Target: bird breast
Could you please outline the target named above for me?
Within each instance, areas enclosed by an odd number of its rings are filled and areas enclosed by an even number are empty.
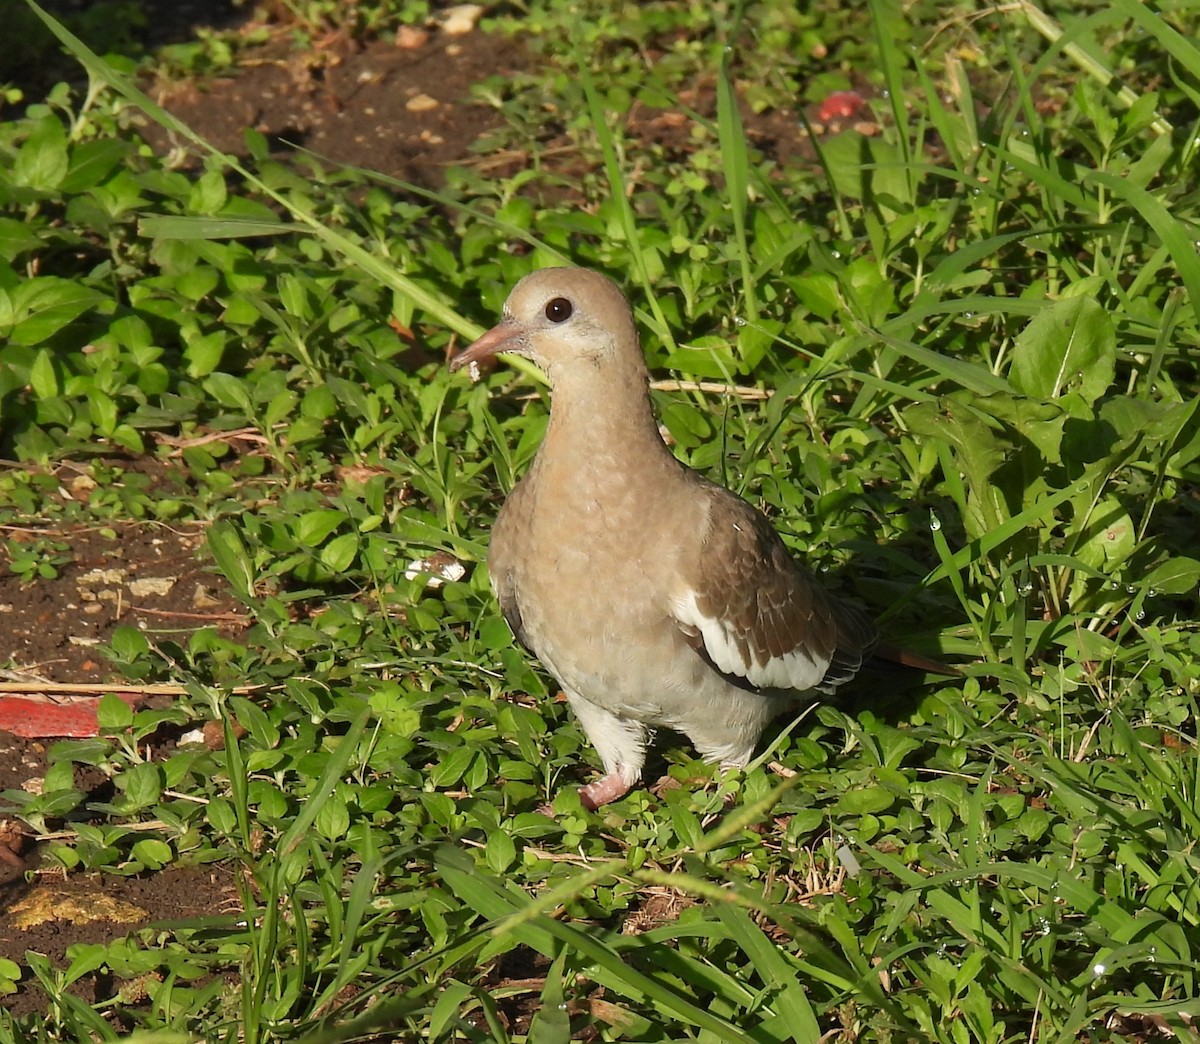
[[[704,526],[703,504],[689,498],[683,511],[672,494],[679,477],[676,468],[662,468],[649,484],[634,484],[620,461],[599,453],[564,470],[555,462],[562,458],[540,454],[527,476],[513,490],[496,520],[489,549],[489,570],[500,604],[511,598],[519,613],[525,642],[563,686],[619,714],[666,725],[673,693],[695,688],[709,670],[695,654],[679,655],[685,641],[664,599],[656,596],[651,574],[674,567],[679,550]]]

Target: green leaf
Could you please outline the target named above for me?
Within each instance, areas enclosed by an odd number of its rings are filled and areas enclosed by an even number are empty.
[[[1200,584],[1200,561],[1186,556],[1179,555],[1159,564],[1147,574],[1144,581],[1148,589],[1170,594],[1189,594],[1195,592]]]
[[[248,602],[252,600],[255,577],[253,562],[238,532],[230,522],[217,522],[209,528],[206,538],[207,545],[222,573],[242,600]]]
[[[462,745],[453,749],[446,755],[430,770],[429,777],[431,783],[438,788],[450,787],[459,782],[476,755],[476,749],[470,746]]]
[[[761,980],[778,993],[771,1002],[787,1027],[788,1038],[800,1044],[818,1040],[822,1033],[811,1003],[797,974],[793,961],[752,922],[746,911],[724,902],[715,904],[717,915],[754,966]]]
[[[210,801],[205,811],[205,816],[208,822],[218,834],[228,837],[233,837],[237,829],[237,816],[232,804],[226,799],[222,797],[217,797]]]
[[[322,509],[305,513],[298,518],[292,528],[295,538],[300,545],[312,548],[318,546],[343,523],[350,520],[344,512],[331,509]]]
[[[1089,172],[1088,178],[1101,184],[1131,205],[1160,238],[1169,251],[1195,308],[1200,300],[1200,257],[1194,245],[1195,236],[1185,221],[1171,213],[1163,203],[1145,190],[1129,184],[1120,176],[1105,172]]]
[[[71,280],[50,276],[32,278],[19,285],[11,294],[11,311],[9,319],[14,326],[8,338],[15,344],[39,346],[92,308],[109,308],[108,300],[96,290]],[[4,309],[0,307],[0,337],[4,332]]]
[[[406,739],[416,735],[420,728],[420,710],[413,705],[402,687],[394,683],[388,683],[371,694],[368,702],[372,712],[378,719],[386,732]]]
[[[66,131],[57,117],[47,116],[37,122],[33,131],[19,149],[12,168],[15,183],[47,194],[57,189],[67,175],[69,168]]]
[[[125,701],[110,693],[106,693],[100,697],[97,706],[97,719],[102,729],[111,730],[118,730],[126,728],[133,724],[134,712]]]
[[[241,411],[248,416],[253,413],[251,398],[244,383],[233,375],[218,371],[210,374],[203,382],[204,390],[221,404]]]
[[[966,480],[970,495],[965,503],[959,505],[970,537],[992,531],[1008,513],[1002,492],[991,479],[1004,461],[1007,442],[988,426],[978,411],[956,398],[947,397],[941,400],[939,408],[927,403],[914,405],[904,412],[904,420],[912,432],[931,436],[953,448],[954,462]]]
[[[41,246],[42,240],[33,230],[38,226],[9,217],[0,217],[0,258],[11,262],[21,254]],[[5,325],[9,321],[0,316],[0,325]]]
[[[1055,399],[1075,387],[1087,403],[1093,403],[1109,389],[1114,377],[1116,357],[1116,336],[1111,318],[1094,299],[1078,296],[1053,302],[1033,319],[1018,336],[1014,344],[1011,377],[1014,388],[1035,399]]]
[[[118,417],[118,406],[114,399],[104,392],[94,389],[87,401],[88,414],[99,433],[103,436],[108,437],[112,435],[117,425]]]
[[[194,183],[188,200],[187,209],[195,214],[210,215],[218,213],[225,205],[227,194],[224,176],[217,170],[209,170]]]
[[[153,216],[142,218],[138,223],[139,235],[151,239],[184,241],[237,239],[294,233],[303,230],[304,226],[286,222],[234,217]]]
[[[503,829],[493,831],[489,834],[485,849],[485,858],[489,867],[497,873],[503,873],[511,867],[516,858],[516,849],[513,840]]]
[[[369,709],[364,705],[351,723],[345,735],[339,738],[318,782],[301,808],[300,812],[280,841],[278,851],[284,854],[290,853],[303,842],[323,801],[333,792],[347,772],[351,762],[359,752],[359,741],[369,716]]]
[[[711,334],[693,339],[688,345],[681,345],[666,358],[664,365],[668,368],[691,376],[729,381],[740,371],[730,346],[723,338]]]
[[[459,1019],[462,1007],[472,996],[474,992],[470,985],[454,979],[445,983],[428,1021],[430,1041],[440,1039],[451,1030]]]
[[[563,981],[567,952],[564,948],[547,971],[538,1009],[531,1022],[526,1040],[528,1044],[568,1044],[572,1040],[570,1020],[563,997]]]
[[[29,382],[36,396],[41,399],[50,399],[60,394],[60,387],[50,352],[43,349],[38,352],[33,365],[30,370]]]
[[[160,870],[174,859],[174,852],[169,844],[159,839],[147,838],[135,843],[132,849],[132,856],[152,870]]]
[[[300,279],[285,272],[279,279],[278,286],[280,301],[284,309],[288,314],[301,319],[307,320],[311,319],[312,311],[307,284],[311,281]]]
[[[17,992],[19,982],[21,978],[21,967],[9,959],[0,957],[0,995],[11,995]]]
[[[254,739],[257,745],[264,750],[270,750],[279,743],[279,732],[266,712],[254,702],[241,696],[230,697],[229,706],[234,712],[238,721]]]
[[[68,173],[58,187],[60,192],[70,195],[82,192],[99,184],[112,172],[134,148],[129,142],[120,138],[105,137],[97,140],[87,141],[73,145],[70,151],[70,164]]]
[[[1132,553],[1136,544],[1134,523],[1120,502],[1115,497],[1104,497],[1092,510],[1080,542],[1075,549],[1075,553],[1084,564],[1098,570],[1110,572],[1126,560]]]
[[[162,790],[162,775],[159,766],[150,762],[142,762],[132,766],[124,775],[118,778],[118,783],[123,787],[127,799],[134,808],[145,808],[158,801]]]
[[[837,801],[836,810],[839,814],[854,815],[875,814],[890,809],[896,800],[897,795],[887,788],[879,786],[871,786],[848,791],[841,795]]]
[[[220,282],[220,275],[216,269],[208,265],[199,265],[187,272],[181,274],[174,282],[174,289],[180,294],[189,300],[194,302],[202,300],[216,289]]]
[[[118,626],[113,632],[111,642],[114,653],[122,660],[128,663],[148,654],[150,647],[149,642],[145,636],[138,628],[130,626]]]
[[[184,352],[188,375],[194,379],[205,377],[213,373],[220,364],[224,354],[227,336],[223,330],[214,330],[207,334],[191,337],[187,342]]]
[[[321,562],[329,569],[336,573],[341,573],[348,569],[354,560],[358,552],[360,539],[357,533],[351,532],[339,536],[330,541],[322,550],[320,556]]]
[[[315,827],[320,831],[322,835],[330,840],[338,840],[345,837],[350,827],[350,815],[345,803],[332,795],[322,803],[314,822]]]

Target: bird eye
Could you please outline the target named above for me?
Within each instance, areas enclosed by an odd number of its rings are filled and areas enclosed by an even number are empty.
[[[551,322],[560,323],[566,321],[572,315],[573,307],[570,301],[562,297],[558,297],[549,301],[545,307],[545,315]]]

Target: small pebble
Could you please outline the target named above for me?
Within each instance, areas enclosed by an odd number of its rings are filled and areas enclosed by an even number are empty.
[[[454,36],[467,34],[473,31],[483,12],[483,6],[476,4],[461,4],[446,9],[441,24],[442,31],[449,35]]]
[[[427,41],[429,36],[428,31],[409,25],[401,25],[397,31],[395,40],[395,44],[398,48],[410,50],[420,49]]]
[[[435,99],[423,93],[416,95],[408,100],[405,105],[406,110],[413,112],[423,112],[432,110],[438,108],[440,103]]]

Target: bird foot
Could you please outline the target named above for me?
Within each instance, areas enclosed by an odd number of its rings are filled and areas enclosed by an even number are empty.
[[[620,773],[611,773],[581,788],[579,794],[582,804],[589,810],[595,810],[599,807],[623,797],[631,788],[631,784],[625,781]]]

